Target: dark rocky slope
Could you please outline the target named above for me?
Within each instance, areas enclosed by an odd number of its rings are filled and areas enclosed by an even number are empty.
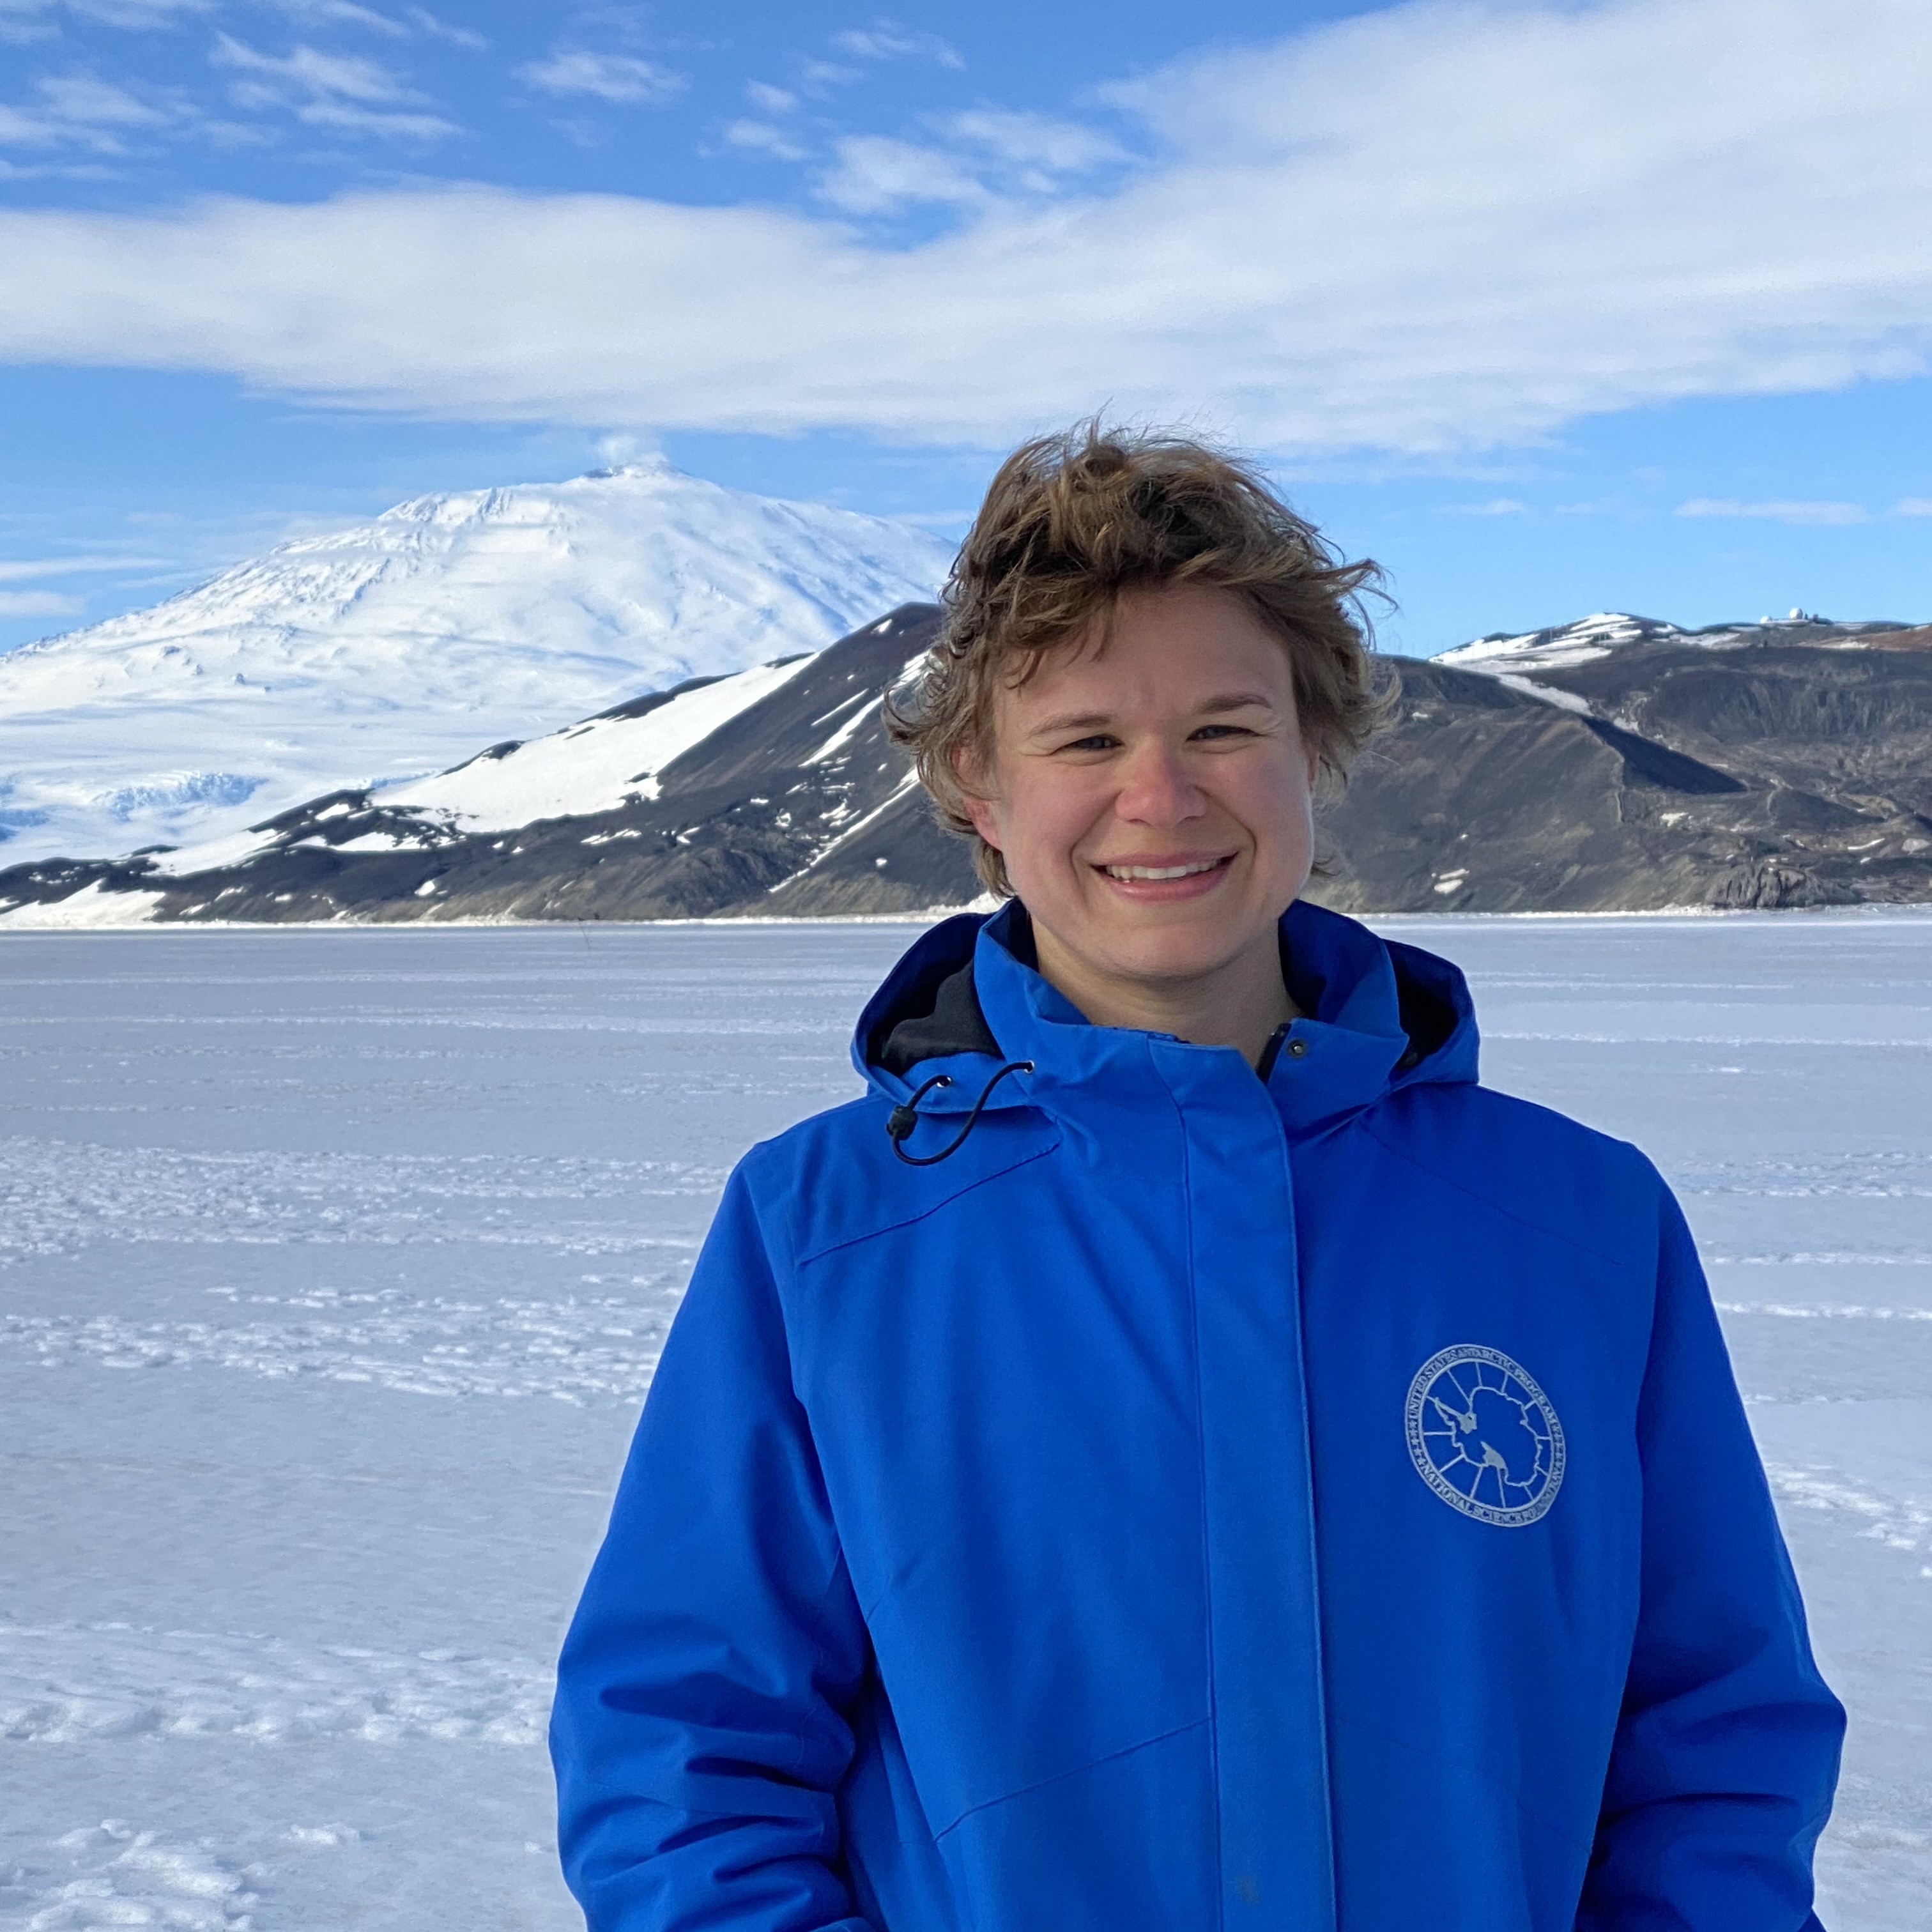
[[[1389,724],[1322,820],[1332,867],[1313,895],[1341,909],[1369,912],[1749,908],[1932,902],[1932,629],[1770,624],[1699,637],[1634,620],[1629,635],[1609,649],[1569,649],[1560,632],[1462,663],[1390,659],[1403,687]],[[602,808],[476,830],[458,813],[396,805],[364,792],[334,793],[262,824],[252,849],[184,872],[189,854],[26,865],[0,874],[0,910],[38,919],[82,892],[91,910],[124,895],[129,915],[174,922],[491,918],[577,920],[904,913],[969,901],[976,891],[964,845],[939,830],[879,722],[876,700],[931,639],[935,608],[910,604],[835,644]],[[686,686],[574,727],[576,735],[680,702]],[[523,747],[500,746],[464,767],[487,792],[492,760],[510,773]]]

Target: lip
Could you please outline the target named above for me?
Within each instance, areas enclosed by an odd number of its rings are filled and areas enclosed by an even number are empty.
[[[1216,890],[1228,875],[1237,854],[1231,853],[1210,854],[1196,852],[1125,855],[1109,861],[1094,862],[1091,869],[1110,891],[1133,903],[1163,903],[1196,898]],[[1176,872],[1180,875],[1163,878],[1120,878],[1106,868],[1109,866],[1130,866],[1141,871]]]

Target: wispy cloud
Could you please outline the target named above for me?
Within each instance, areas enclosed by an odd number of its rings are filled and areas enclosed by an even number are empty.
[[[1856,502],[1839,500],[1774,500],[1756,501],[1698,497],[1679,505],[1674,514],[1686,518],[1757,519],[1794,526],[1828,526],[1856,525],[1871,521],[1871,512]]]
[[[860,70],[815,58],[801,61],[797,69],[798,86],[806,93],[818,98],[850,85],[859,77]]]
[[[834,143],[835,162],[820,178],[816,189],[821,200],[847,212],[862,214],[886,213],[914,203],[946,203],[968,207],[986,204],[992,198],[988,190],[973,172],[956,158],[938,149],[881,136],[842,136]]]
[[[0,618],[13,619],[64,616],[77,614],[82,608],[82,601],[76,597],[50,591],[11,592],[0,590]]]
[[[166,561],[151,557],[76,555],[22,560],[0,560],[0,584],[23,581],[86,574],[110,574],[160,567]]]
[[[352,0],[267,0],[277,12],[302,26],[321,28],[340,27],[362,29],[392,40],[431,38],[473,51],[484,50],[489,44],[483,36],[468,28],[448,23],[421,5],[402,8],[399,15],[387,14]]]
[[[446,22],[422,6],[412,5],[404,8],[404,17],[418,33],[427,38],[439,39],[469,51],[486,50],[490,43],[479,32]]]
[[[358,28],[397,40],[406,38],[409,30],[400,22],[352,0],[271,0],[275,11],[304,26],[345,26]]]
[[[724,140],[737,148],[766,152],[783,160],[795,162],[807,159],[808,151],[783,129],[770,123],[741,118],[727,124],[724,130]]]
[[[284,109],[304,125],[329,130],[432,142],[460,131],[454,122],[424,110],[428,104],[391,68],[366,56],[340,54],[299,44],[286,57],[266,55],[225,32],[218,34],[211,58],[214,64],[242,76],[230,85],[230,98],[244,111]]]
[[[0,38],[22,38],[44,33],[56,16],[64,13],[98,23],[132,31],[147,31],[175,27],[188,18],[212,13],[218,0],[0,0]]]
[[[964,64],[958,53],[938,35],[928,32],[911,32],[896,22],[881,19],[866,28],[849,29],[834,34],[830,43],[838,52],[858,60],[880,62],[906,58],[923,58],[944,68],[958,70]]]
[[[990,442],[1094,408],[1212,422],[1285,458],[1355,448],[1429,458],[1534,441],[1582,416],[1684,398],[1823,390],[1932,368],[1932,257],[1922,242],[1932,174],[1932,34],[1906,0],[1554,0],[1402,6],[1167,70],[1114,94],[1147,155],[1113,176],[1069,172],[1045,195],[1009,192],[992,148],[959,131],[839,155],[840,219],[776,209],[454,188],[357,194],[307,207],[226,200],[149,217],[44,210],[0,212],[0,352],[18,358],[223,370],[265,388],[338,404],[458,416],[775,431],[842,428],[897,437]],[[939,193],[942,232],[911,240],[866,234],[849,204]]]
[[[790,112],[798,106],[797,97],[789,91],[764,82],[754,80],[747,84],[745,92],[747,99],[763,113],[780,116]]]
[[[1439,514],[1484,518],[1513,517],[1528,514],[1528,506],[1519,500],[1506,496],[1497,496],[1480,502],[1441,506]]]
[[[1065,177],[1129,159],[1127,151],[1113,137],[1089,126],[1043,115],[976,109],[952,116],[940,124],[944,133],[956,140],[978,148],[993,160],[1023,172],[1043,186]]]
[[[919,143],[878,136],[848,136],[834,141],[834,160],[815,184],[820,199],[850,214],[886,214],[918,202],[981,208],[1001,198],[1050,196],[1059,190],[1067,178],[1131,158],[1113,138],[1090,128],[1040,115],[974,110],[937,122],[934,141]]]
[[[40,77],[28,101],[19,106],[0,105],[0,146],[36,148],[79,147],[98,154],[118,155],[126,152],[128,137],[164,128],[182,116],[178,103],[165,107],[139,98],[126,89],[85,70]]]
[[[1907,497],[1900,500],[1894,507],[1893,514],[1898,516],[1916,518],[1932,517],[1932,498],[1920,497]]]
[[[676,97],[688,86],[688,77],[650,61],[629,56],[558,48],[541,62],[526,64],[516,70],[520,77],[542,90],[556,95],[586,95],[617,105],[660,105]]]

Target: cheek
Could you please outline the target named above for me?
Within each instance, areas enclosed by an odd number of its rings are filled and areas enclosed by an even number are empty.
[[[1298,752],[1280,761],[1259,762],[1242,774],[1225,796],[1228,806],[1239,816],[1259,844],[1300,849],[1307,847],[1312,837],[1312,795],[1304,759]]]
[[[1010,775],[998,816],[1005,852],[1044,865],[1064,860],[1093,836],[1109,814],[1114,792],[1098,772],[1046,764],[1024,766]]]

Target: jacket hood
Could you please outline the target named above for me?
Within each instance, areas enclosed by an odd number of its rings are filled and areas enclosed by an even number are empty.
[[[1093,1025],[1037,972],[1030,919],[1016,900],[991,915],[959,914],[931,928],[898,962],[860,1017],[852,1049],[855,1066],[874,1090],[896,1105],[940,1073],[950,1078],[920,1100],[921,1112],[940,1115],[969,1110],[994,1070],[1010,1060],[1031,1061],[1032,1071],[1011,1074],[986,1101],[989,1111],[1031,1104],[1052,1109],[1054,1091],[1106,1078],[1116,1062],[1143,1053],[1153,1034]],[[1289,1126],[1312,1127],[1360,1110],[1395,1090],[1413,1084],[1470,1083],[1477,1078],[1479,1039],[1464,976],[1450,962],[1420,949],[1381,939],[1354,920],[1298,901],[1280,922],[1285,982],[1304,1017],[1292,1023],[1266,1077]]]

